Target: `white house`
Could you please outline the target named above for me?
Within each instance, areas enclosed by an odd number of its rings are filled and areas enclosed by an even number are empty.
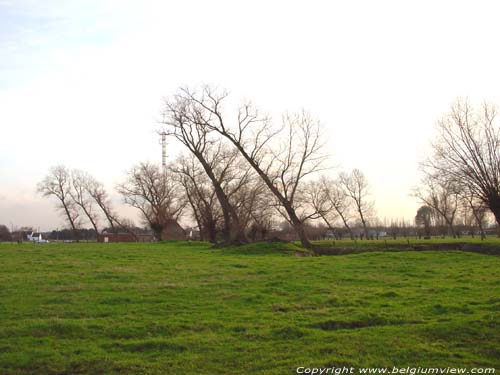
[[[27,234],[27,238],[29,241],[41,243],[46,243],[49,241],[42,238],[42,234],[41,233],[37,233],[33,232],[31,234]]]

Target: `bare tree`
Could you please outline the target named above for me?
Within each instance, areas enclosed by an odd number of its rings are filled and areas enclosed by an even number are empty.
[[[465,100],[457,100],[452,106],[451,111],[437,122],[437,138],[432,144],[433,154],[423,163],[423,167],[428,173],[440,175],[442,179],[460,181],[471,189],[475,196],[489,208],[495,217],[497,224],[500,224],[500,127],[498,121],[496,107],[486,103],[478,108],[474,108]]]
[[[77,235],[77,231],[78,221],[80,214],[77,206],[71,196],[71,173],[64,165],[59,165],[50,168],[48,173],[41,182],[37,183],[37,191],[45,197],[54,196],[58,201],[58,208],[66,218],[76,237]]]
[[[339,179],[334,180],[334,179],[324,177],[320,181],[320,183],[328,201],[333,209],[333,214],[336,214],[341,220],[343,225],[349,234],[352,240],[354,237],[349,221],[351,216],[351,206],[348,201],[348,196],[347,196]]]
[[[235,206],[241,221],[252,240],[264,239],[266,235],[271,229],[274,217],[276,213],[274,201],[274,197],[270,194],[269,190],[260,178],[250,175],[251,178],[244,178],[245,184],[233,184],[231,200]],[[248,168],[247,162],[242,168]]]
[[[98,215],[95,209],[94,202],[92,198],[88,193],[88,184],[91,177],[85,172],[80,170],[74,169],[71,173],[71,187],[69,193],[74,202],[81,210],[85,215],[93,227],[97,235],[99,233],[98,226]]]
[[[7,226],[4,225],[0,225],[0,241],[12,241],[12,236]]]
[[[209,242],[216,243],[217,239],[217,230],[218,224],[221,218],[220,207],[217,203],[217,200],[214,188],[203,169],[196,158],[191,154],[181,156],[172,168],[173,171],[178,174],[180,184],[184,189],[186,197],[200,231],[200,239],[203,240],[206,238]]]
[[[373,202],[369,200],[369,194],[370,194],[368,181],[363,173],[357,169],[353,169],[350,174],[344,173],[345,172],[339,174],[339,180],[346,194],[351,200],[362,224],[365,238],[368,238],[368,220],[373,211]]]
[[[321,154],[323,143],[319,123],[305,112],[285,115],[282,126],[275,127],[267,116],[261,116],[257,110],[248,102],[239,108],[237,116],[232,126],[226,123],[222,108],[224,99],[228,96],[227,92],[218,92],[210,87],[206,86],[197,91],[192,91],[188,89],[181,89],[178,96],[191,105],[197,115],[196,120],[197,125],[207,131],[213,131],[230,141],[267,186],[286,213],[289,221],[293,226],[304,247],[311,249],[312,247],[304,228],[304,221],[310,218],[310,215],[299,215],[296,210],[296,204],[295,199],[305,178],[315,172],[321,169],[325,156]]]
[[[266,239],[267,234],[272,230],[275,222],[275,211],[273,205],[269,203],[275,198],[269,194],[270,193],[267,187],[261,181],[257,181],[255,185],[250,189],[247,197],[245,211],[246,209],[248,220],[248,226],[249,236],[254,240],[262,240]]]
[[[336,228],[332,225],[335,218],[332,218],[334,212],[334,208],[332,203],[329,198],[329,188],[328,183],[326,177],[322,176],[318,181],[310,181],[306,186],[304,190],[304,194],[308,202],[312,207],[312,208],[324,222],[331,231],[336,232]]]
[[[422,226],[424,227],[424,231],[425,237],[430,237],[431,235],[430,229],[431,227],[432,219],[434,215],[433,209],[426,205],[422,205],[417,211],[415,218],[415,224],[418,226]]]
[[[130,226],[125,224],[124,221],[127,219],[120,219],[113,209],[110,197],[104,185],[92,176],[87,174],[86,177],[87,177],[85,185],[86,191],[88,195],[92,198],[101,210],[107,220],[112,232],[116,233],[117,229],[115,228],[118,227],[131,234],[137,239],[136,235],[133,231]]]
[[[177,182],[167,170],[146,162],[138,164],[129,170],[126,180],[121,184],[117,185],[117,190],[123,197],[125,202],[133,207],[139,209],[144,219],[153,231],[158,239],[162,239],[163,231],[170,222],[178,220],[186,204],[183,200],[179,199],[178,193],[180,188]]]
[[[165,127],[162,131],[169,135],[174,137],[190,151],[198,160],[213,185],[215,192],[223,213],[224,223],[224,240],[226,244],[237,244],[247,242],[243,226],[240,222],[238,215],[227,194],[223,187],[223,182],[216,172],[215,167],[220,165],[219,161],[224,145],[219,141],[212,137],[210,129],[205,124],[207,120],[203,109],[198,106],[196,102],[192,100],[181,92],[180,93],[165,101],[164,116],[163,123]]]
[[[463,210],[462,215],[465,217],[472,216],[473,222],[478,226],[481,237],[481,239],[485,239],[485,228],[487,216],[487,207],[482,200],[477,197],[472,190],[465,187],[460,194],[460,198],[462,202],[462,206]]]
[[[137,235],[134,230],[134,226],[126,223],[131,220],[124,218],[119,218],[112,208],[111,200],[103,184],[88,173],[79,171],[77,186],[73,190],[79,190],[83,189],[83,192],[73,193],[75,196],[82,195],[84,200],[81,203],[85,205],[89,205],[92,209],[86,209],[91,215],[96,217],[96,222],[99,215],[93,210],[94,202],[103,213],[110,227],[105,229],[114,233],[117,233],[117,227],[128,233],[138,240]],[[93,227],[98,231],[97,230],[96,226]],[[73,186],[75,183],[73,180]]]
[[[413,195],[419,199],[424,205],[431,207],[438,216],[438,222],[440,218],[448,228],[449,232],[454,237],[458,236],[454,225],[458,211],[460,199],[460,185],[457,181],[444,179],[440,176],[434,175],[426,175],[422,180],[420,187],[414,189]]]

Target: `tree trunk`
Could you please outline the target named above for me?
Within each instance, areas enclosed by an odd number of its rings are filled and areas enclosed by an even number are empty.
[[[96,222],[90,213],[85,207],[84,204],[77,203],[81,208],[89,220],[94,229],[96,233],[96,237],[99,234],[97,224]]]
[[[321,214],[320,215],[321,217],[328,227],[329,229],[335,233],[335,228],[333,228],[328,220],[325,215]]]
[[[222,188],[221,184],[215,176],[212,169],[201,154],[195,154],[211,181],[214,187],[215,193],[223,211],[224,223],[224,230],[223,235],[225,244],[240,244],[248,242],[245,235],[244,231],[234,207],[230,204],[229,199]]]
[[[303,223],[297,216],[294,209],[288,201],[285,198],[282,203],[285,205],[285,209],[289,216],[291,222],[300,240],[303,247],[310,250],[315,248],[309,240],[305,231]]]
[[[194,203],[190,193],[188,189],[186,187],[186,195],[188,199],[188,201],[193,211],[198,228],[199,229],[200,241],[204,241],[204,233],[205,229],[201,219],[201,214]]]
[[[369,238],[367,226],[364,216],[360,208],[358,211],[360,215],[360,218],[362,223],[365,239],[367,239],[368,241]]]
[[[500,237],[500,207],[499,209],[495,209],[495,211],[494,212],[492,208],[492,211],[495,218],[496,224],[497,222],[497,236]]]
[[[493,196],[495,197],[490,197],[488,201],[488,206],[493,214],[495,218],[495,220],[497,224],[497,236],[500,237],[500,196],[498,195]]]
[[[63,207],[67,217],[72,229],[74,238],[77,241],[79,241],[79,234],[77,230],[76,226],[70,212],[68,207],[65,201],[61,200],[63,205]]]
[[[208,237],[208,241],[212,243],[216,243],[217,241],[217,235],[216,237],[217,232],[214,223],[211,223],[208,227],[207,225]]]
[[[150,223],[150,227],[155,237],[158,241],[162,241],[163,239],[162,237],[163,227],[153,223]]]
[[[424,220],[424,232],[426,237],[430,237],[430,223],[426,220]]]
[[[344,215],[340,211],[336,209],[337,212],[341,218],[345,227],[348,231],[351,239],[354,239],[354,235],[351,228],[350,227],[347,222],[347,220]]]
[[[447,219],[447,224],[449,228],[449,230],[453,238],[456,238],[457,236],[456,232],[453,226],[452,222]]]
[[[237,142],[226,134],[221,134],[229,139],[235,146],[239,150],[241,154],[258,174],[271,191],[280,202],[287,212],[291,223],[300,240],[303,247],[310,250],[314,248],[312,244],[309,240],[303,226],[303,224],[297,216],[294,209],[289,201],[283,196],[272,182],[267,174],[263,171],[252,157],[243,149],[242,145]]]

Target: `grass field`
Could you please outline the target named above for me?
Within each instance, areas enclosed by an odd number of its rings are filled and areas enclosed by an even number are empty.
[[[277,243],[249,245],[241,248],[211,250],[207,244],[174,243],[136,244],[0,244],[0,374],[293,374],[298,366],[327,367],[335,366],[486,367],[500,367],[500,257],[466,252],[442,251],[399,252],[370,252],[348,255],[298,258],[290,255],[295,245]]]

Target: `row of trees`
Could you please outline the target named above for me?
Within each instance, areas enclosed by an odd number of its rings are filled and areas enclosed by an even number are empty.
[[[493,105],[485,103],[480,108],[474,108],[468,101],[458,100],[452,107],[450,112],[437,121],[437,134],[432,144],[432,154],[420,165],[423,176],[420,187],[414,190],[414,194],[424,205],[417,214],[416,219],[427,228],[432,220],[446,225],[453,236],[457,236],[456,225],[460,215],[465,222],[476,224],[483,236],[489,213],[493,215],[497,224],[500,224],[500,128],[497,123],[497,111]]]
[[[129,170],[124,181],[116,186],[116,190],[122,195],[124,202],[138,209],[147,227],[151,228],[158,239],[162,239],[163,230],[170,222],[179,220],[183,216],[196,222],[201,238],[215,243],[221,238],[224,243],[246,242],[263,239],[272,232],[285,232],[282,222],[287,215],[267,187],[249,167],[245,168],[245,164],[238,152],[225,148],[223,143],[218,143],[206,157],[210,162],[210,169],[226,200],[226,211],[217,196],[217,190],[196,157],[189,154],[182,155],[165,168],[149,162],[140,163]],[[368,237],[369,220],[375,222],[372,209],[373,203],[368,200],[368,184],[363,174],[358,170],[353,170],[350,174],[340,173],[336,179],[324,177],[307,182],[296,193],[295,207],[305,231],[319,233],[311,221],[317,219],[326,224],[326,228],[340,236],[358,237],[352,229],[361,225],[363,232],[359,237]],[[99,233],[102,222],[108,220],[106,230],[115,232],[117,228],[131,231],[133,227],[128,220],[118,218],[111,206],[111,202],[104,187],[89,174],[78,170],[71,171],[63,166],[52,167],[37,189],[45,195],[56,197],[59,209],[76,235],[84,224],[91,225],[95,233]],[[287,220],[290,227],[295,230],[292,223]]]
[[[197,90],[182,88],[164,103],[162,132],[174,138],[184,146],[188,154],[172,168],[183,175],[182,183],[191,208],[199,226],[213,234],[213,218],[222,217],[224,243],[229,244],[246,242],[249,222],[256,231],[263,229],[276,212],[290,224],[304,247],[313,248],[304,227],[307,221],[321,218],[333,229],[332,222],[340,217],[348,230],[351,207],[357,212],[367,237],[369,216],[372,212],[373,204],[367,199],[368,185],[364,176],[358,169],[349,174],[341,173],[336,180],[321,178],[313,181],[314,175],[327,168],[327,156],[324,151],[325,139],[320,122],[305,111],[283,115],[281,123],[277,123],[248,102],[240,106],[231,119],[226,108],[228,93],[205,86]]]
[[[46,197],[52,197],[56,198],[58,210],[65,218],[70,228],[77,239],[80,227],[84,223],[89,223],[95,231],[99,234],[104,221],[107,225],[106,228],[114,233],[119,228],[133,234],[130,228],[132,223],[128,220],[119,218],[112,206],[110,197],[103,184],[86,172],[77,169],[71,170],[63,165],[59,165],[51,168],[43,180],[38,183],[37,187],[37,191]]]
[[[270,117],[261,113],[250,103],[245,103],[237,109],[232,118],[224,109],[228,93],[205,86],[198,90],[180,89],[178,93],[165,100],[162,132],[174,138],[184,146],[186,152],[165,169],[150,163],[141,163],[129,170],[125,180],[116,187],[126,203],[138,209],[147,225],[161,238],[162,231],[169,221],[177,220],[188,211],[205,239],[216,242],[220,233],[224,244],[237,244],[264,237],[276,221],[285,219],[291,226],[305,248],[312,247],[305,229],[307,221],[320,219],[333,230],[339,221],[352,235],[352,227],[357,216],[367,238],[369,222],[373,214],[373,204],[368,198],[368,184],[362,172],[354,169],[351,173],[340,173],[336,179],[322,177],[314,179],[318,172],[327,169],[322,128],[319,121],[305,111],[285,114],[280,123],[273,122]],[[58,166],[52,168],[44,180],[39,183],[38,189],[43,195],[56,197],[61,211],[74,231],[85,217],[98,233],[102,213],[111,227],[125,227],[111,208],[110,200],[103,186],[87,173]]]
[[[312,222],[321,222],[334,233],[345,233],[353,239],[356,234],[352,228],[362,228],[361,237],[370,238],[370,227],[377,224],[367,179],[360,170],[354,169],[350,173],[342,172],[333,177],[321,176],[320,172],[328,169],[321,123],[307,112],[286,113],[278,124],[247,101],[231,113],[227,92],[205,86],[195,90],[180,88],[177,94],[165,99],[161,131],[184,145],[185,152],[168,166],[163,168],[151,163],[141,163],[128,170],[125,180],[116,187],[125,202],[140,211],[145,223],[161,240],[163,230],[170,222],[179,220],[183,215],[195,221],[203,239],[216,243],[221,237],[223,244],[238,244],[266,237],[279,220],[285,220],[306,248],[312,248],[307,229]],[[431,228],[448,228],[449,234],[458,235],[458,223],[464,228],[477,226],[483,237],[489,209],[498,221],[500,217],[500,197],[499,188],[500,170],[498,150],[499,134],[494,121],[497,114],[492,106],[484,105],[480,112],[474,112],[467,102],[457,102],[450,113],[438,122],[439,135],[433,143],[433,154],[420,166],[425,176],[413,193],[423,204],[415,218],[415,223],[424,229],[424,235],[431,235]],[[37,187],[43,195],[57,197],[61,211],[74,231],[85,217],[97,233],[101,217],[105,218],[111,229],[129,227],[112,210],[109,197],[103,186],[87,173],[59,166],[51,169],[49,174]]]

